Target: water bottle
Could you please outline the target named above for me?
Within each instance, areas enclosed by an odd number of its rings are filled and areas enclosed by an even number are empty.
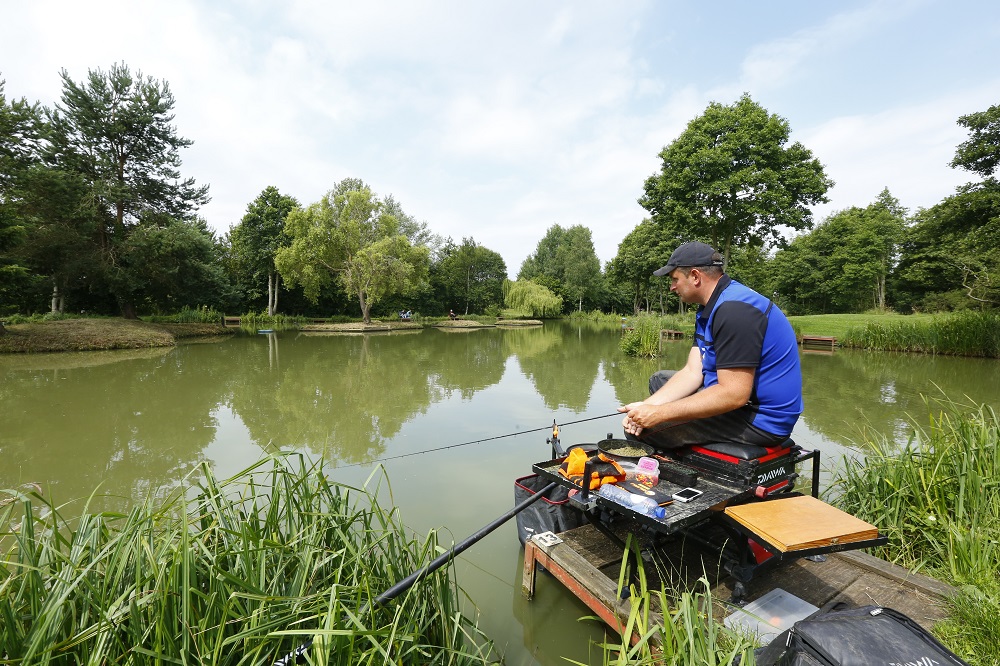
[[[632,509],[651,517],[659,519],[664,517],[666,508],[658,506],[657,502],[652,498],[632,493],[620,487],[610,484],[603,484],[598,491],[599,495],[605,498]]]

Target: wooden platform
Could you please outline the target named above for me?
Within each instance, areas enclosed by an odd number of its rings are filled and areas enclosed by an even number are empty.
[[[896,609],[928,628],[947,616],[945,599],[955,592],[950,586],[857,551],[828,554],[822,562],[802,559],[783,564],[754,578],[745,600],[752,601],[773,589],[780,588],[818,607],[840,602],[855,606],[876,604]],[[535,538],[525,545],[522,592],[529,599],[533,596],[536,579],[536,565],[545,569],[613,629],[620,632],[630,609],[628,600],[619,598],[617,585],[623,554],[619,547],[590,525],[558,534],[563,542],[552,545],[540,545]],[[717,602],[714,612],[719,621],[734,610],[728,602],[734,581],[719,570],[718,557],[691,543],[679,538],[664,547],[660,547],[644,556],[644,568],[651,590],[658,590],[662,584],[669,589],[694,589],[700,577],[705,576],[713,586],[713,596]]]
[[[838,340],[834,337],[822,336],[809,336],[803,335],[801,339],[801,345],[804,350],[819,350],[832,352],[835,348]]]

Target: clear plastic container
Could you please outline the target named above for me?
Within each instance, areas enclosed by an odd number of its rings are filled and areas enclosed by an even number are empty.
[[[641,457],[636,464],[635,477],[638,482],[651,486],[656,485],[659,481],[659,463],[655,459],[647,457]]]
[[[612,484],[603,484],[598,491],[598,494],[605,498],[649,516],[659,519],[664,517],[665,513],[665,509],[659,506],[654,499],[640,495],[632,493],[622,488]]]

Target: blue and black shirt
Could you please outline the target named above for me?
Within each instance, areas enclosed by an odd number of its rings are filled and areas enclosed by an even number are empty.
[[[708,304],[699,308],[696,321],[695,344],[700,349],[703,372],[703,386],[708,387],[718,383],[717,369],[752,367],[756,369],[749,405],[754,414],[752,425],[771,434],[782,436],[790,435],[794,425],[803,410],[802,382],[797,343],[793,329],[784,314],[767,298],[723,274]]]

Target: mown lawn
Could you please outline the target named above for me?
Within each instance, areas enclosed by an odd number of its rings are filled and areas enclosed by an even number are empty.
[[[923,314],[908,315],[892,314],[840,314],[793,316],[787,317],[799,334],[807,335],[843,337],[850,328],[862,326],[869,322],[879,322],[887,324],[904,321],[911,322],[928,321],[935,315]]]

